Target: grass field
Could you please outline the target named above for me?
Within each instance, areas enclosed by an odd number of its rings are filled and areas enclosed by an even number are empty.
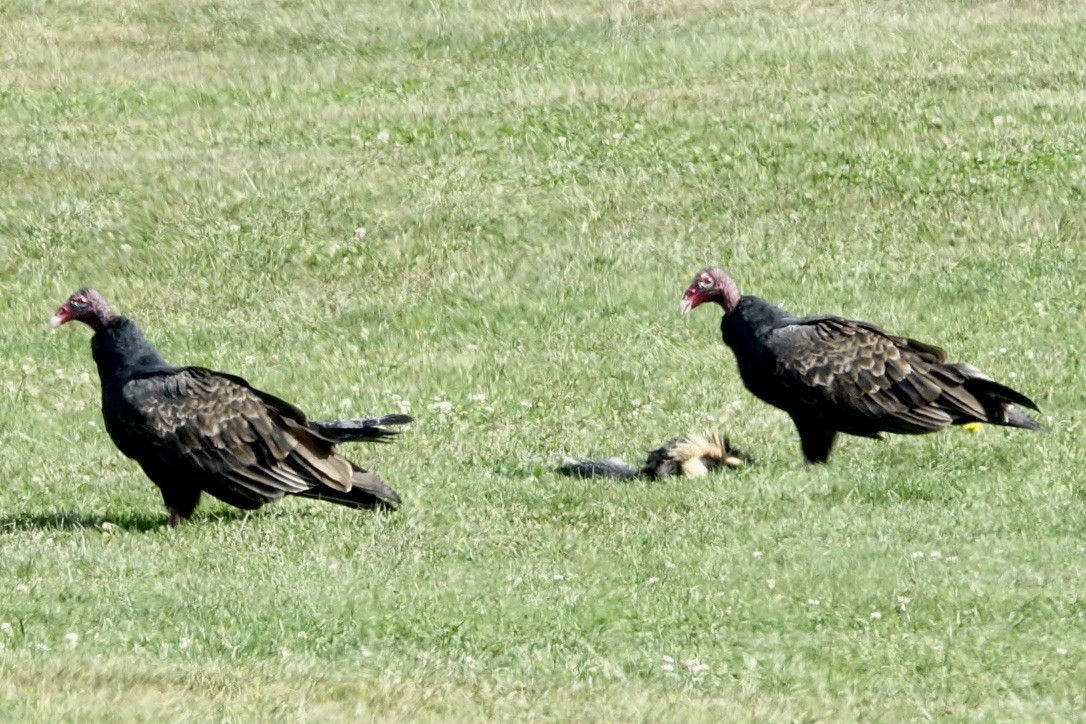
[[[4,718],[42,720],[326,720],[330,718],[705,721],[733,720],[1072,719],[1086,709],[1086,455],[1082,447],[1086,288],[1086,6],[1079,2],[568,1],[515,3],[451,2],[8,0],[0,33],[0,384],[0,707]],[[399,513],[375,516],[293,498],[249,516],[208,499],[190,523],[169,531],[159,493],[105,436],[87,330],[74,324],[50,336],[45,322],[69,293],[89,283],[138,322],[170,361],[231,371],[321,417],[409,410],[419,421],[394,446],[344,449],[382,474],[406,499]],[[745,392],[719,335],[716,307],[679,318],[676,304],[695,271],[708,262],[726,266],[743,288],[800,313],[837,312],[938,344],[1036,399],[1050,431],[1041,435],[995,428],[881,442],[845,438],[828,466],[804,471],[792,423]],[[721,429],[759,460],[747,471],[667,484],[570,481],[551,472],[565,455],[638,456],[678,433]]]

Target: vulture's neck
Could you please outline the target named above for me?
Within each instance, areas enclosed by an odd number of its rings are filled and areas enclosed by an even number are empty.
[[[758,335],[765,334],[793,320],[793,316],[786,311],[757,296],[743,296],[732,313],[728,314],[724,319],[727,326],[738,325],[748,329]]]
[[[126,377],[136,372],[160,368],[169,368],[168,364],[161,356],[135,323],[124,317],[116,317],[110,321],[92,337],[92,351],[102,381],[119,376]]]

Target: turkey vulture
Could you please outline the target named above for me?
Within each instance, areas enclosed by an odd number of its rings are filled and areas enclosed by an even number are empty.
[[[628,479],[640,477],[658,479],[674,476],[700,477],[717,468],[738,468],[750,463],[750,459],[746,454],[731,447],[729,440],[717,434],[711,434],[707,437],[692,434],[673,439],[663,446],[649,453],[646,463],[638,470],[620,461],[612,459],[604,460],[582,459],[568,462],[558,468],[559,473],[573,477],[589,478],[594,477],[610,477]]]
[[[937,431],[948,426],[979,422],[1036,430],[1040,427],[1029,415],[1012,405],[1038,409],[1029,398],[991,379],[969,364],[947,362],[944,350],[909,338],[890,335],[872,324],[826,315],[797,318],[759,297],[741,295],[737,285],[722,269],[711,267],[698,272],[679,305],[682,314],[705,302],[717,302],[724,310],[721,326],[724,342],[734,351],[743,383],[756,397],[788,413],[797,429],[806,463],[826,463],[838,432],[879,439],[881,432],[919,434]]]
[[[133,321],[113,314],[102,295],[87,287],[73,294],[57,311],[49,325],[54,328],[76,319],[95,331],[90,343],[101,381],[103,418],[109,435],[122,453],[135,460],[161,491],[172,528],[193,513],[203,491],[235,507],[252,510],[290,494],[326,500],[354,508],[396,507],[400,497],[374,474],[361,469],[334,451],[335,443],[360,440],[382,442],[398,433],[381,426],[412,422],[407,414],[348,420],[310,421],[298,407],[253,387],[240,377],[199,367],[170,367]]]

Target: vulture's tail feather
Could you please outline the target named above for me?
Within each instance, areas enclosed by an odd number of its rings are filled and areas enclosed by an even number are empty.
[[[413,417],[403,414],[392,414],[379,417],[360,418],[337,420],[310,421],[310,425],[323,437],[335,443],[357,441],[386,442],[388,438],[398,435],[399,431],[386,429],[383,425],[403,425],[413,422]]]
[[[1038,431],[1042,430],[1041,425],[1028,414],[1014,407],[1005,407],[1003,411],[1003,421],[1001,424],[1008,426]]]
[[[328,501],[353,508],[382,508],[395,509],[401,502],[399,495],[376,475],[356,468],[352,480],[352,487],[348,492],[325,486],[318,486],[298,494],[304,497]]]
[[[975,397],[984,407],[989,423],[1040,431],[1041,427],[1029,414],[1010,405],[1015,405],[1037,411],[1038,407],[1034,402],[1024,395],[1006,386],[989,379],[978,378],[965,381],[964,388]]]

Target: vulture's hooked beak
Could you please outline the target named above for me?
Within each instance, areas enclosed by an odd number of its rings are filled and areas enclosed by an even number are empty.
[[[72,319],[72,314],[67,304],[61,306],[49,321],[49,328],[54,331],[60,326],[66,323]]]
[[[680,315],[685,315],[704,301],[704,297],[696,286],[692,285],[685,292],[679,305]]]

